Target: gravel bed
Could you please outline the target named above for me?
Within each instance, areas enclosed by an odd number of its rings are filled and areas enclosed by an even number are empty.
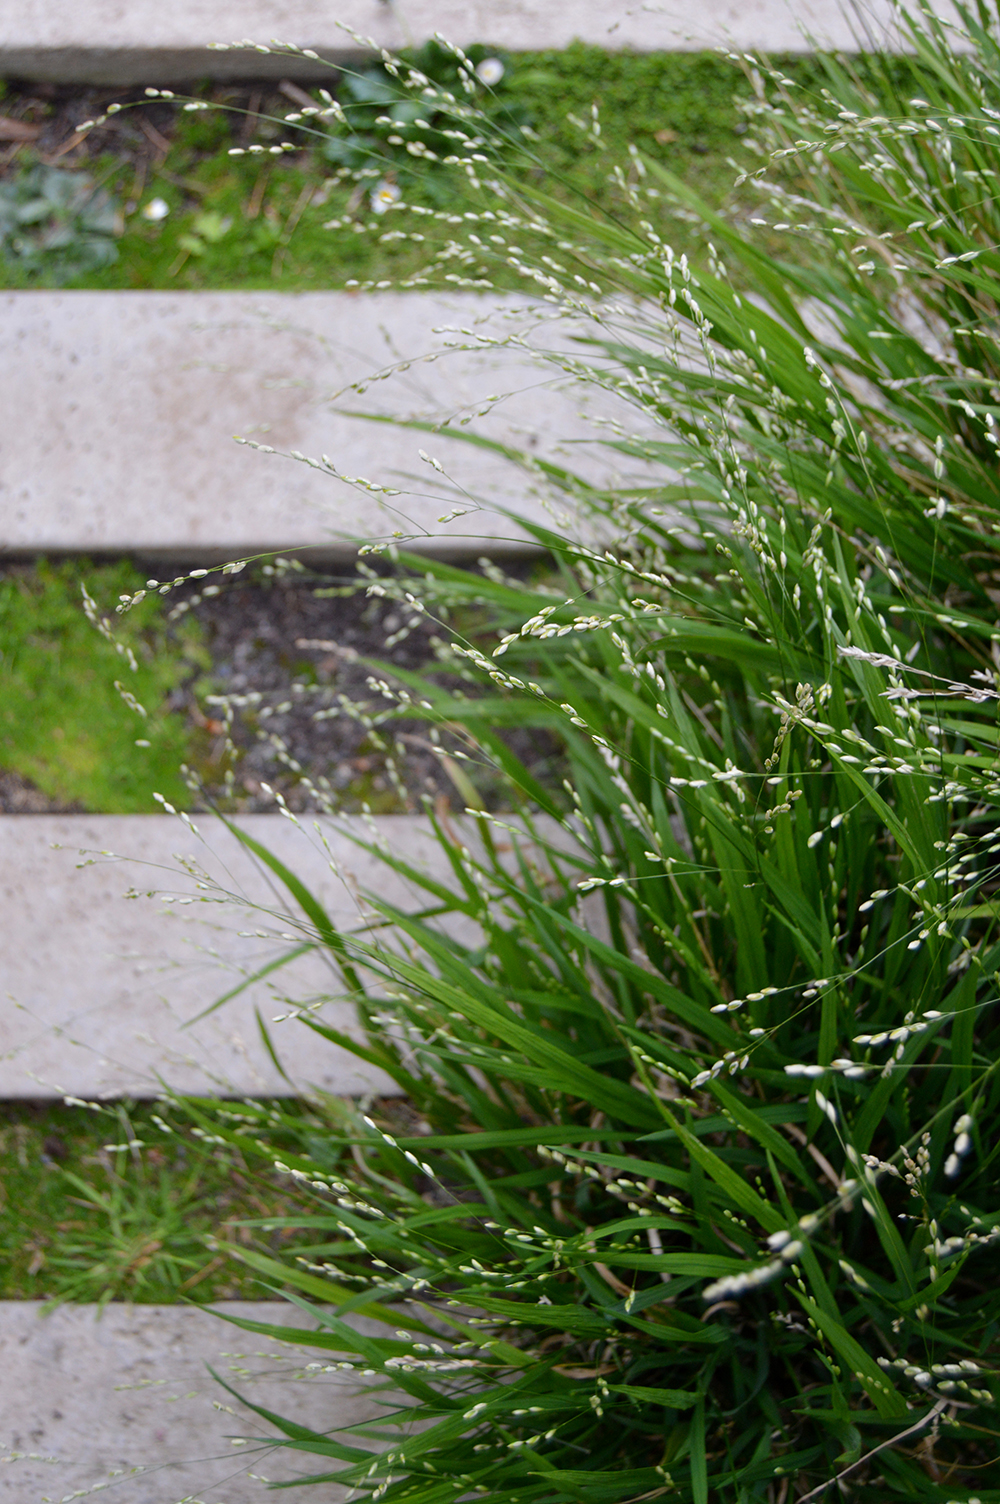
[[[420,795],[447,799],[452,787],[421,723],[384,724],[390,704],[369,686],[372,659],[415,671],[433,662],[435,625],[419,618],[409,631],[397,603],[381,599],[318,593],[338,589],[337,583],[304,583],[293,576],[273,581],[261,578],[232,581],[215,596],[196,598],[190,609],[203,629],[212,661],[213,692],[197,701],[192,684],[176,694],[171,706],[204,721],[213,741],[202,772],[209,795],[243,811],[272,809],[274,800],[261,789],[262,782],[281,793],[295,812],[317,810],[323,802],[302,780],[294,765],[337,807],[357,812],[365,802],[377,813],[419,808]],[[230,781],[213,776],[213,764],[226,762],[225,710],[218,698],[227,696],[235,709],[228,740],[238,749]],[[393,783],[387,753],[393,752],[400,784]]]
[[[367,805],[374,813],[413,812],[427,795],[437,806],[464,808],[467,801],[453,782],[455,764],[448,754],[464,747],[460,739],[423,722],[395,717],[390,703],[372,685],[373,661],[413,672],[433,666],[443,628],[392,599],[339,593],[345,586],[337,581],[304,581],[292,574],[279,579],[236,579],[214,596],[188,591],[189,608],[202,626],[212,661],[213,693],[196,699],[191,685],[175,696],[174,707],[202,721],[213,740],[203,777],[208,795],[234,809],[251,812],[273,808],[273,799],[261,788],[262,782],[281,794],[296,813],[333,808],[355,813]],[[556,743],[546,735],[513,731],[508,743],[543,782],[556,776]],[[503,806],[502,781],[480,765],[474,779],[488,807]],[[235,708],[228,738],[237,751],[230,779],[212,774],[212,762],[223,765],[228,745],[222,696]]]

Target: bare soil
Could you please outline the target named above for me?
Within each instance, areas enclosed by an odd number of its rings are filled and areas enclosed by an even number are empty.
[[[30,781],[15,772],[0,769],[0,814],[31,814],[76,813],[80,812],[79,806],[50,799]]]

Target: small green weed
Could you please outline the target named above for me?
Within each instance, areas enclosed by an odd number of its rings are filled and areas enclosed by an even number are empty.
[[[454,114],[441,108],[439,102],[406,86],[395,63],[384,61],[358,72],[344,71],[337,94],[341,112],[319,152],[335,166],[348,168],[362,183],[367,178],[381,179],[379,191],[372,196],[372,207],[378,212],[383,200],[389,203],[404,194],[440,208],[454,200],[456,187],[463,187],[453,168],[457,136]],[[480,45],[471,48],[463,65],[449,48],[432,39],[413,55],[412,64],[431,85],[457,99],[475,97],[478,108],[473,131],[480,151],[503,156],[507,139],[518,139],[529,119],[530,106],[512,109],[504,100],[503,81],[511,64]]]
[[[97,186],[87,174],[38,164],[0,182],[0,250],[14,273],[27,278],[38,276],[57,284],[113,264],[118,258],[116,239],[124,229],[121,210],[107,191]]]
[[[127,561],[96,568],[84,560],[59,564],[44,561],[31,568],[9,567],[0,580],[0,766],[29,779],[53,800],[107,813],[148,812],[155,809],[154,790],[184,808],[190,797],[180,777],[179,764],[197,754],[195,736],[182,717],[163,708],[165,698],[206,661],[195,626],[187,621],[168,637],[159,596],[147,596],[119,634],[120,652],[89,623],[80,598],[84,582],[104,601],[140,589],[144,581]],[[124,702],[115,681],[149,712],[143,717]]]

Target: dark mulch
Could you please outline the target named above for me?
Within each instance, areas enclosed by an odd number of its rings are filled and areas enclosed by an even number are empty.
[[[434,798],[450,793],[450,782],[428,745],[428,727],[418,723],[376,724],[374,740],[363,716],[381,722],[392,706],[369,686],[373,659],[416,671],[433,662],[433,624],[419,619],[402,639],[386,645],[407,624],[396,602],[316,593],[338,588],[336,584],[302,583],[293,576],[273,582],[259,578],[233,581],[214,597],[203,598],[190,608],[203,629],[212,664],[209,676],[215,696],[260,696],[256,703],[236,705],[231,737],[238,750],[230,790],[218,775],[225,761],[224,707],[213,703],[213,695],[196,697],[193,683],[175,695],[171,708],[184,709],[196,720],[203,716],[214,739],[205,772],[207,793],[243,811],[273,808],[273,800],[260,789],[261,781],[281,792],[295,811],[315,809],[317,801],[286,760],[291,759],[337,806],[357,811],[366,802],[377,812],[415,807],[424,792]],[[400,740],[396,760],[406,794],[393,787],[385,752]]]
[[[379,665],[439,675],[433,639],[447,635],[446,629],[390,599],[333,593],[342,588],[336,580],[308,580],[292,575],[276,580],[238,577],[215,596],[199,598],[188,586],[177,595],[193,600],[191,611],[201,625],[212,660],[210,693],[192,683],[174,697],[173,708],[184,710],[209,732],[211,750],[201,771],[207,796],[233,809],[251,812],[273,808],[273,799],[260,788],[263,782],[282,794],[295,812],[322,809],[326,800],[345,812],[358,812],[366,803],[375,814],[419,810],[425,796],[460,810],[467,803],[450,775],[447,753],[464,746],[455,736],[442,731],[435,753],[431,724],[394,715],[392,703],[370,685],[372,677],[389,677]],[[513,732],[508,743],[544,783],[556,777],[557,748],[548,735]],[[505,802],[500,776],[480,762],[473,779],[488,808],[502,807]],[[235,706],[230,736],[238,751],[234,762],[226,757],[225,709],[214,701],[218,695],[260,698]],[[319,790],[319,797],[302,781],[301,773]]]

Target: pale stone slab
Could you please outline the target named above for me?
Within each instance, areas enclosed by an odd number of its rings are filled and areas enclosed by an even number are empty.
[[[489,0],[180,0],[166,7],[149,0],[4,0],[0,12],[0,68],[8,74],[41,79],[115,84],[172,82],[202,77],[317,76],[317,63],[305,58],[246,51],[203,51],[210,43],[249,39],[265,47],[275,37],[339,61],[357,53],[357,46],[339,22],[391,49],[419,43],[438,31],[463,46],[482,41],[515,51],[564,47],[577,38],[594,45],[643,51],[711,48],[725,41],[741,50],[807,51],[813,38],[842,49],[895,43],[891,0],[871,0],[863,7],[864,23],[838,0],[706,0],[694,10],[674,0],[572,0],[505,0],[502,5]]]
[[[317,1015],[342,1031],[354,1030],[354,1006],[341,1000],[334,970],[315,953],[267,977],[191,1028],[183,1025],[298,939],[301,913],[284,888],[211,816],[197,817],[198,835],[172,816],[68,816],[0,815],[0,1098],[157,1096],[161,1081],[186,1092],[232,1095],[280,1095],[314,1086],[343,1096],[397,1090],[390,1079],[316,1036],[295,1018],[272,1022],[296,1003],[333,995]],[[239,826],[269,849],[315,893],[338,928],[364,926],[366,889],[407,907],[418,906],[419,892],[324,821],[327,852],[306,816],[300,829],[278,815],[241,816]],[[398,857],[443,876],[445,857],[419,817],[389,816],[377,820],[377,836]],[[278,1073],[259,1038],[255,1009],[260,1008],[290,1081]],[[176,857],[194,859],[217,889],[201,890]],[[266,908],[262,914],[219,899],[220,892],[254,899]]]
[[[612,482],[621,460],[592,442],[600,433],[580,415],[581,395],[527,350],[489,347],[487,341],[520,332],[539,341],[538,303],[473,295],[165,293],[13,292],[0,297],[0,551],[128,552],[190,560],[230,559],[262,550],[310,548],[325,556],[353,557],[357,542],[403,534],[413,545],[459,555],[525,547],[525,534],[496,508],[510,507],[563,532],[580,535],[579,524],[518,466],[461,440],[343,415],[343,410],[372,412],[436,423],[477,413],[475,432]],[[328,454],[342,475],[367,478],[405,493],[387,499],[286,457],[291,450],[317,460]],[[393,374],[359,394],[342,387],[391,368]],[[601,393],[601,413],[628,418],[628,410]],[[267,454],[234,442],[234,434],[283,452]],[[441,475],[419,458],[422,447],[443,463]],[[472,508],[450,523],[439,520],[457,508]]]
[[[62,1306],[46,1316],[37,1302],[0,1302],[0,1475],[0,1504],[41,1504],[79,1497],[76,1489],[124,1504],[195,1504],[261,1504],[274,1497],[263,1479],[280,1480],[322,1471],[322,1460],[275,1451],[263,1444],[267,1424],[240,1405],[213,1380],[206,1364],[253,1402],[321,1431],[377,1417],[377,1404],[358,1393],[354,1375],[302,1373],[315,1353],[240,1331],[195,1306],[108,1305],[99,1316],[95,1306]],[[216,1310],[254,1320],[298,1327],[319,1325],[297,1308],[280,1302],[219,1302]],[[344,1491],[319,1484],[307,1492],[313,1504],[333,1504]],[[374,1334],[374,1323],[354,1322]]]

